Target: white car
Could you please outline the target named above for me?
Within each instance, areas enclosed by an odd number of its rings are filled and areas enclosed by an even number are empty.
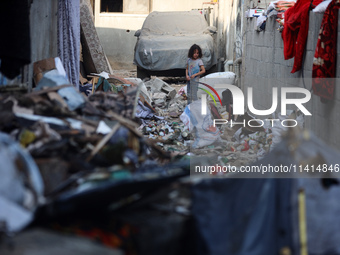
[[[182,12],[153,12],[148,15],[144,22],[142,29],[136,31],[135,36],[138,37],[135,47],[134,54],[134,64],[137,65],[137,77],[142,79],[151,75],[170,76],[185,76],[185,71],[189,48],[194,44],[198,44],[202,50],[202,60],[207,71],[212,68],[216,69],[217,60],[214,48],[214,34],[216,34],[216,28],[212,26],[208,26],[203,14],[198,11],[184,11]]]

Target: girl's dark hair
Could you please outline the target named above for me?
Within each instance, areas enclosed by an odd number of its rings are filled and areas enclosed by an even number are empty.
[[[191,58],[193,58],[194,51],[197,50],[198,50],[199,56],[199,58],[202,58],[202,51],[200,47],[201,46],[196,45],[198,44],[193,44],[190,48],[188,53],[188,57]]]

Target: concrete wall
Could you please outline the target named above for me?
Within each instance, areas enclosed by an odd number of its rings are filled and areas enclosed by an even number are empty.
[[[164,1],[156,0],[152,0],[152,11],[188,11],[192,9],[198,9],[202,8],[203,4],[203,2],[208,2],[210,1],[194,0],[188,0],[184,1],[178,0],[172,0]]]
[[[224,17],[225,45],[225,60],[231,60],[233,61],[238,58],[242,56],[242,32],[243,22],[244,4],[244,0],[232,1],[225,0],[225,13]]]
[[[52,57],[57,57],[58,55],[57,25],[58,19],[58,1],[52,0],[34,0],[31,5],[30,14],[30,23],[31,45],[31,64],[25,67],[24,77],[24,81],[28,84],[29,91],[32,87],[33,67],[33,63],[40,60]]]
[[[57,35],[58,7],[58,1],[50,0],[34,0],[31,6],[30,18],[31,38],[32,62],[38,61],[46,58],[53,57],[57,57]]]
[[[255,109],[269,109],[272,103],[272,87],[302,87],[311,88],[312,64],[318,33],[323,15],[310,12],[310,18],[309,31],[305,59],[302,71],[291,74],[293,59],[288,60],[284,60],[283,53],[283,42],[280,34],[277,30],[278,24],[274,18],[268,18],[265,31],[259,32],[254,30],[256,18],[246,19],[245,26],[246,36],[244,48],[243,64],[242,88],[245,92],[247,87],[253,87],[254,93],[253,100]],[[340,128],[340,89],[336,88],[334,101],[327,104],[321,103],[319,97],[313,94],[311,100],[305,106],[313,115],[305,117],[305,127],[311,130],[320,138],[333,147],[340,149]],[[337,80],[340,75],[340,66],[336,66]],[[338,49],[340,49],[340,39],[338,34]],[[339,52],[337,59],[339,64]]]
[[[99,38],[113,69],[121,69],[128,68],[133,69],[137,68],[133,64],[133,55],[136,38],[134,35],[135,31],[141,28],[146,17],[150,13],[140,14],[110,13],[100,13],[100,0],[95,0],[95,24]],[[185,1],[179,0],[169,0],[167,1],[151,0],[149,6],[149,12],[156,11],[188,11],[194,9],[200,9],[203,7],[209,7],[204,2],[204,0],[189,0]],[[213,26],[218,15],[213,12],[212,11],[211,20]]]

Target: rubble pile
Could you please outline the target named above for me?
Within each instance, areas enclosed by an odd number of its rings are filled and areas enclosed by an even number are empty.
[[[73,85],[68,84],[68,80],[54,69],[44,74],[33,92],[25,94],[15,93],[0,93],[0,116],[2,120],[0,127],[1,134],[7,134],[6,139],[18,142],[33,159],[34,169],[38,169],[43,182],[41,194],[35,196],[54,202],[66,192],[76,193],[95,188],[101,183],[109,182],[114,183],[121,180],[138,181],[168,177],[182,176],[187,174],[185,164],[177,168],[171,165],[171,157],[154,142],[144,137],[139,131],[135,116],[139,93],[138,87],[131,84],[121,91],[97,91],[87,97],[76,91]],[[8,163],[19,171],[24,171],[32,168],[25,161],[15,166],[17,161],[13,155],[13,163]],[[158,135],[168,135],[175,131],[171,126],[164,124],[162,133],[157,126]]]
[[[0,225],[0,233],[18,232],[29,224],[47,227],[59,233],[66,233],[94,239],[107,246],[131,254],[150,254],[149,248],[141,245],[151,239],[154,247],[163,252],[171,246],[175,249],[171,254],[194,254],[177,242],[178,238],[186,238],[193,229],[188,223],[202,214],[202,209],[195,211],[201,200],[191,194],[192,190],[209,194],[199,184],[210,184],[204,173],[198,178],[185,178],[193,166],[200,166],[204,159],[210,165],[239,167],[254,164],[262,164],[263,160],[287,160],[280,157],[266,155],[278,155],[278,151],[282,150],[281,135],[285,129],[279,125],[272,126],[270,121],[258,126],[259,121],[247,113],[243,116],[233,116],[231,103],[220,105],[212,100],[207,101],[207,114],[201,115],[202,102],[198,100],[188,105],[183,87],[177,92],[172,86],[157,78],[145,82],[134,78],[92,77],[92,81],[87,82],[87,93],[79,92],[55,71],[45,73],[33,92],[25,94],[10,92],[0,94],[0,149],[0,157],[6,165],[0,169],[0,175],[7,177],[0,180],[0,206],[8,208],[1,217],[5,218],[5,224]],[[303,116],[297,112],[291,112],[289,116],[274,116],[278,120],[291,119],[303,126]],[[229,177],[231,173],[208,173],[217,178],[214,187],[221,181],[232,184]],[[170,238],[165,240],[161,238],[152,239],[160,229],[167,229]],[[228,124],[212,125],[214,119],[229,119]],[[245,126],[230,124],[231,118],[237,123],[246,123]],[[214,201],[210,197],[204,201]]]

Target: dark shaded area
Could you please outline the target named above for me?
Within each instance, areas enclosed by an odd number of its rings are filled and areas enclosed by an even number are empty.
[[[29,1],[14,0],[10,1],[0,1],[0,29],[3,36],[0,42],[0,57],[1,61],[0,68],[0,72],[10,79],[14,78],[20,74],[20,69],[25,65],[30,63],[31,59],[30,25],[29,16]]]

